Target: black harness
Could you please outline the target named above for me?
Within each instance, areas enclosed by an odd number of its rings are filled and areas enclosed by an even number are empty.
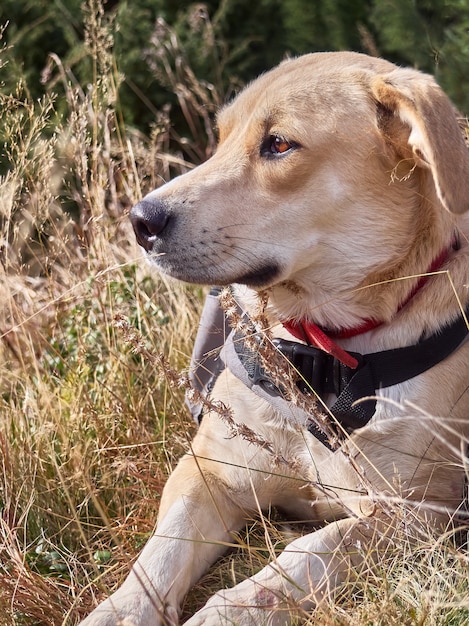
[[[273,339],[273,345],[290,363],[298,374],[297,386],[302,393],[315,393],[321,400],[333,393],[337,398],[329,410],[334,417],[332,428],[339,438],[344,432],[349,433],[366,425],[375,413],[377,391],[409,380],[435,366],[457,350],[469,336],[468,320],[469,305],[463,315],[434,334],[410,346],[368,354],[350,353],[359,363],[355,370],[347,366],[331,355],[311,346],[278,338]],[[191,375],[194,386],[204,393],[209,393],[217,376],[226,367],[258,394],[277,406],[285,392],[265,369],[258,354],[248,347],[243,335],[232,332],[228,340],[226,319],[220,324],[220,307],[216,311],[217,320],[214,324],[214,301],[218,291],[212,290],[210,297],[210,321],[202,314],[201,325],[196,341],[197,349],[192,358]],[[330,436],[310,419],[308,430],[327,447],[331,448]],[[226,353],[235,354],[236,364],[230,356],[222,361],[213,346],[223,346]],[[195,418],[200,420],[200,406],[190,406]],[[197,375],[197,368],[202,368],[204,380],[203,385]],[[211,350],[206,349],[208,343]]]
[[[298,387],[302,393],[315,393],[321,400],[331,393],[338,397],[329,410],[342,430],[349,433],[366,425],[375,413],[376,407],[376,394],[378,390],[404,382],[430,369],[449,356],[467,339],[469,331],[467,323],[468,307],[465,312],[466,318],[462,316],[433,335],[411,346],[362,355],[354,352],[349,352],[358,362],[357,368],[353,369],[343,364],[339,360],[317,348],[292,341],[281,339],[273,339],[273,344],[288,360],[299,374]],[[234,346],[240,360],[253,384],[261,386],[265,392],[273,396],[284,394],[282,388],[274,383],[271,376],[262,366],[260,361],[247,346],[240,335],[235,335]],[[307,429],[328,447],[328,436],[312,421]]]

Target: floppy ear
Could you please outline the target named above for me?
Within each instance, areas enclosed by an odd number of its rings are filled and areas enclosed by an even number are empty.
[[[469,209],[469,150],[466,146],[461,129],[458,124],[456,110],[432,77],[410,69],[397,69],[387,74],[376,77],[372,82],[372,92],[380,106],[394,120],[384,125],[389,140],[402,149],[404,154],[410,150],[417,166],[426,168],[431,171],[437,195],[445,208],[451,212],[460,214]],[[403,125],[409,129],[409,134],[403,132]],[[395,124],[399,120],[400,132]],[[399,146],[403,142],[407,144]]]

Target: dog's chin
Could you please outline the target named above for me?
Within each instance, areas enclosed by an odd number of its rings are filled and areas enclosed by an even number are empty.
[[[280,279],[281,273],[281,269],[277,264],[272,263],[244,274],[229,282],[245,285],[252,288],[259,289],[270,287]]]
[[[186,283],[204,285],[217,285],[224,286],[236,283],[255,289],[264,289],[271,286],[278,281],[281,275],[281,269],[279,265],[275,263],[267,263],[264,265],[256,267],[249,271],[241,274],[227,271],[223,272],[221,267],[201,268],[195,264],[193,267],[183,266],[167,262],[165,257],[152,258],[149,254],[149,259],[152,264],[156,266],[159,271],[167,276]]]

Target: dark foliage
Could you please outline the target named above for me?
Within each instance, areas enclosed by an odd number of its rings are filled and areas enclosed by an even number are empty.
[[[311,51],[349,49],[381,55],[399,63],[411,65],[435,74],[454,101],[463,111],[469,111],[469,95],[464,85],[469,68],[469,0],[311,0],[207,0],[202,4],[189,0],[111,0],[103,5],[114,39],[116,66],[123,79],[120,85],[119,104],[126,122],[146,132],[155,121],[155,112],[168,103],[173,106],[172,120],[181,135],[189,131],[177,106],[177,98],[172,87],[161,82],[148,61],[154,47],[156,22],[160,18],[173,27],[179,40],[181,57],[172,61],[183,64],[189,60],[196,77],[213,85],[222,98],[228,98],[236,88],[280,61],[286,55],[295,55]],[[13,47],[6,53],[8,64],[2,74],[2,90],[13,91],[19,77],[23,78],[33,98],[39,98],[46,90],[62,91],[53,71],[45,71],[50,53],[55,53],[82,85],[92,80],[92,66],[83,43],[83,14],[86,9],[79,0],[63,2],[43,0],[2,0],[0,7],[0,24],[8,24],[4,40]]]

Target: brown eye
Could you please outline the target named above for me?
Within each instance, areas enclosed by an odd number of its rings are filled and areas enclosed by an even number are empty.
[[[294,142],[292,142],[279,135],[272,135],[267,138],[263,144],[261,152],[264,156],[280,156],[285,154],[294,149],[300,147]]]
[[[292,145],[286,140],[280,137],[274,137],[272,141],[272,145],[271,149],[272,153],[282,154],[286,152],[291,149]]]

